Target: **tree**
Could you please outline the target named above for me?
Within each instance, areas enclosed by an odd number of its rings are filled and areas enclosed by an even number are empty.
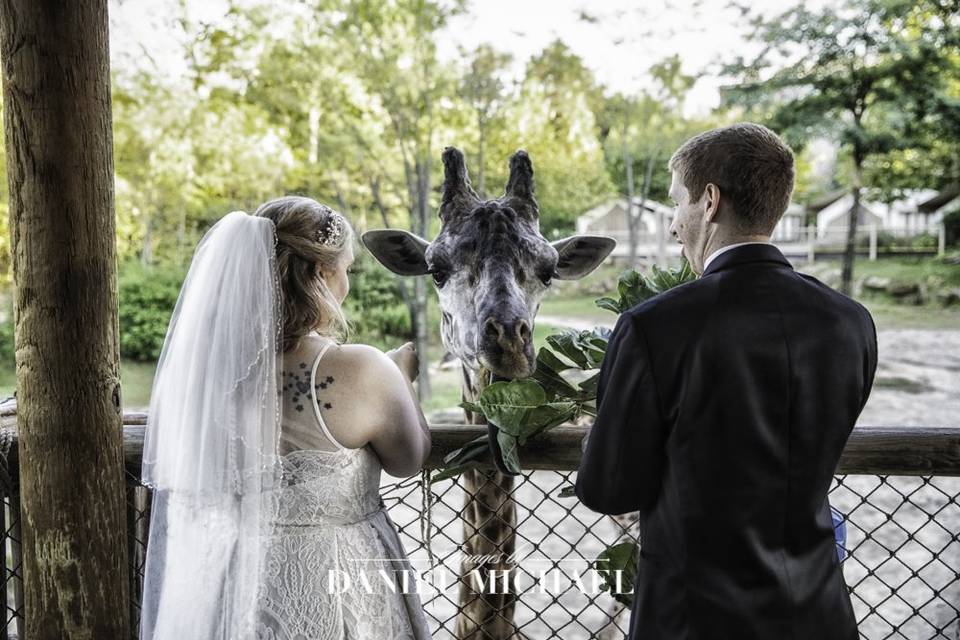
[[[917,130],[909,125],[910,113],[920,105],[915,96],[928,94],[930,87],[940,86],[950,50],[951,24],[955,29],[956,15],[945,9],[933,11],[943,23],[943,28],[904,33],[916,9],[916,3],[905,0],[850,0],[839,8],[825,7],[816,12],[799,6],[771,19],[754,17],[752,38],[765,47],[756,60],[738,59],[725,67],[725,71],[740,82],[724,92],[728,104],[742,104],[756,109],[797,147],[817,134],[825,133],[838,139],[849,151],[852,164],[851,189],[854,201],[849,213],[840,289],[849,295],[852,284],[856,227],[862,214],[860,205],[865,165],[872,156],[915,146]]]
[[[698,122],[685,120],[680,114],[684,99],[696,78],[682,72],[679,57],[672,56],[651,67],[650,74],[656,82],[653,91],[635,96],[617,94],[606,100],[600,120],[603,131],[607,133],[604,145],[608,168],[621,193],[626,194],[627,208],[626,214],[629,239],[629,258],[631,266],[636,266],[641,218],[639,212],[635,214],[635,162],[641,161],[642,175],[639,207],[642,212],[650,197],[665,199],[669,186],[669,178],[665,160],[667,154],[700,126]],[[665,235],[666,221],[660,220],[658,226],[658,263],[665,263]]]
[[[460,94],[473,111],[478,137],[476,155],[476,162],[472,164],[476,169],[476,190],[481,199],[488,198],[486,187],[485,152],[491,124],[495,122],[501,122],[502,110],[507,98],[506,89],[500,75],[511,59],[510,55],[497,52],[490,45],[484,44],[477,47],[471,57],[469,66],[463,74],[460,81]]]
[[[119,352],[107,1],[92,0],[84,3],[6,2],[0,5],[0,56],[3,60],[4,126],[9,190],[15,299],[18,441],[22,531],[25,638],[129,638],[129,589],[127,557]]]
[[[603,94],[592,73],[578,56],[558,39],[528,61],[518,93],[503,109],[502,126],[490,131],[491,154],[497,161],[488,168],[492,170],[489,178],[505,185],[507,175],[505,159],[520,147],[527,150],[534,162],[537,172],[537,196],[541,211],[540,218],[541,231],[547,238],[555,238],[574,230],[576,216],[610,196],[615,190],[605,169],[596,114],[602,104]]]

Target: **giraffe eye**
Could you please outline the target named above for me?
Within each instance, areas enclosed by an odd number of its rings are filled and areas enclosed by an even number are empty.
[[[540,277],[542,283],[546,286],[550,286],[553,278],[556,274],[555,271],[543,271]]]
[[[432,273],[434,283],[441,288],[448,278],[450,274],[444,270],[436,269],[430,272]]]

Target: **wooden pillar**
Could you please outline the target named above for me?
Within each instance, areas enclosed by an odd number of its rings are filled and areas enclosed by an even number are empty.
[[[0,0],[0,57],[2,61],[5,139],[8,168],[15,304],[15,332],[26,639],[127,639],[129,623],[122,442],[107,0]]]

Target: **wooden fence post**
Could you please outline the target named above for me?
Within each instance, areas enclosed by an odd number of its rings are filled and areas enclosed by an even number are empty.
[[[125,532],[122,433],[108,29],[108,1],[4,0],[0,3],[0,57],[2,61],[5,139],[8,167],[11,244],[15,290],[15,340],[16,354],[25,637],[32,639],[125,639],[129,637],[129,594]]]

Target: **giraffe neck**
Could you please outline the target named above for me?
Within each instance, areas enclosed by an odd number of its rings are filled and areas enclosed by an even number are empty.
[[[489,384],[491,377],[490,371],[483,367],[476,369],[470,369],[461,364],[462,376],[462,382],[461,395],[463,400],[473,402],[477,401],[481,393]],[[467,420],[467,424],[487,424],[483,416],[469,411],[465,411]]]

